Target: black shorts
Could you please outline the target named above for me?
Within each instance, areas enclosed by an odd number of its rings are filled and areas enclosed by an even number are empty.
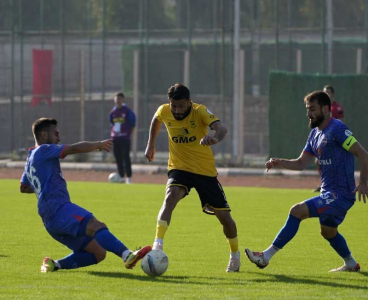
[[[200,198],[203,212],[214,216],[214,210],[231,211],[229,206],[224,192],[221,185],[217,179],[217,177],[213,177],[201,175],[179,170],[170,170],[168,173],[168,178],[167,187],[174,186],[181,186],[185,188],[188,195],[191,189],[191,188],[195,188]]]

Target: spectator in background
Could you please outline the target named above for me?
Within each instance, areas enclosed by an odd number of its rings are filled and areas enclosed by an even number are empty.
[[[324,85],[323,91],[329,95],[331,102],[331,113],[333,118],[338,119],[343,122],[344,122],[344,110],[342,106],[342,105],[337,102],[336,101],[334,95],[334,89],[332,86],[326,85],[325,87]]]
[[[334,93],[334,89],[332,86],[328,85],[326,85],[325,87],[324,85],[323,91],[329,95],[331,102],[331,114],[333,118],[338,119],[343,122],[344,122],[344,110],[341,104],[340,104],[335,100]],[[316,158],[315,163],[318,171],[320,174],[320,166],[317,159]],[[316,192],[320,192],[321,188],[321,186],[319,186],[313,191]]]
[[[132,183],[131,176],[132,178],[132,170],[130,156],[130,149],[131,135],[134,130],[136,122],[136,117],[134,113],[124,102],[124,95],[121,91],[115,95],[114,100],[115,106],[110,112],[109,116],[109,120],[111,125],[111,137],[113,140],[113,151],[117,165],[120,177],[120,182],[129,184]]]

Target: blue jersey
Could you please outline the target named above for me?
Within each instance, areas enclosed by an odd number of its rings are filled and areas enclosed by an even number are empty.
[[[345,149],[343,147],[344,142],[348,140],[352,133],[344,123],[332,117],[326,127],[321,130],[314,128],[310,133],[305,147],[304,152],[315,156],[318,160],[321,171],[321,193],[330,192],[338,195],[346,199],[354,201],[355,199],[355,193],[353,193],[355,188],[354,167],[354,155]]]
[[[38,199],[38,212],[45,223],[51,219],[52,219],[58,209],[65,203],[70,203],[70,198],[67,189],[66,181],[63,178],[60,166],[59,158],[64,158],[62,154],[65,145],[51,144],[43,144],[43,145],[30,149],[24,170],[21,180],[21,184],[32,187]]]

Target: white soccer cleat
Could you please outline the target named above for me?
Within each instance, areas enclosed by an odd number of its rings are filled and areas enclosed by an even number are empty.
[[[163,251],[163,244],[158,242],[154,242],[153,245],[152,250],[159,250]]]
[[[265,268],[269,263],[265,260],[263,252],[254,252],[247,248],[245,249],[245,253],[250,261],[255,264],[261,269]]]
[[[355,267],[351,268],[349,268],[345,265],[341,266],[341,267],[330,270],[329,272],[360,272],[360,266],[358,262],[357,265]]]
[[[227,267],[226,272],[239,272],[240,266],[240,253],[238,250],[236,257],[232,257],[230,254],[230,258],[229,263]]]
[[[129,177],[127,177],[125,181],[126,184],[132,184],[132,179]]]

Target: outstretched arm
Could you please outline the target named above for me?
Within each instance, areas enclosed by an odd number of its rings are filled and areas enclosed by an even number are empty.
[[[359,142],[355,142],[350,148],[349,151],[357,157],[359,161],[360,171],[360,177],[359,184],[354,191],[354,192],[358,192],[358,198],[360,202],[363,194],[363,200],[365,204],[366,202],[366,197],[368,197],[368,154],[366,150],[361,146]]]
[[[218,143],[222,140],[223,140],[225,136],[227,133],[227,128],[221,121],[217,121],[212,124],[211,125],[211,129],[215,131],[215,132],[214,136],[207,135],[202,138],[200,142],[201,145],[205,145],[209,146],[214,145]]]
[[[154,116],[151,122],[150,128],[149,131],[149,138],[147,144],[147,146],[145,152],[145,157],[149,160],[147,161],[152,162],[154,160],[154,156],[156,151],[155,146],[155,141],[158,134],[159,133],[162,122],[158,121],[158,119]]]
[[[288,159],[270,158],[265,164],[268,172],[269,169],[276,168],[281,168],[293,170],[303,170],[309,165],[313,158],[313,156],[308,154],[303,151],[299,157],[300,158],[294,159]]]
[[[66,144],[64,148],[62,154],[64,157],[68,155],[79,153],[86,153],[91,152],[97,150],[101,151],[106,150],[104,151],[110,152],[112,145],[112,140],[110,139],[108,140],[93,142],[81,142],[73,144],[67,145]]]

